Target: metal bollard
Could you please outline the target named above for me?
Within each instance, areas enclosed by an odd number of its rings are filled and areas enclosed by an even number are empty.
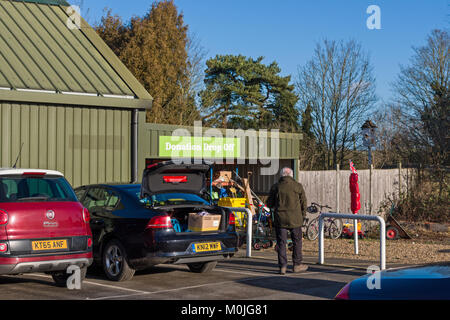
[[[247,208],[235,207],[225,207],[227,208],[234,212],[237,211],[242,212],[246,212],[247,214],[247,240],[246,257],[250,258],[251,257],[252,249],[252,225],[253,219],[251,211]]]
[[[354,232],[356,241],[358,235],[357,230],[357,220],[355,219],[355,215],[351,214],[325,213],[321,213],[319,217],[319,264],[324,264],[324,224],[323,219],[327,217],[331,218],[350,219],[354,220],[354,224],[355,228]],[[386,251],[385,247],[386,235],[385,221],[380,216],[358,215],[358,220],[369,220],[378,221],[380,224],[380,269],[385,271],[386,267]],[[354,249],[357,250],[357,242]]]

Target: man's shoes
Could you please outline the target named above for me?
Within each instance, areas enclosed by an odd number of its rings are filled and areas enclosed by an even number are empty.
[[[298,265],[294,265],[293,268],[293,272],[295,273],[299,273],[307,271],[308,267],[308,266],[304,264],[300,264]]]
[[[280,271],[279,274],[281,275],[285,275],[287,270],[287,268],[285,265],[284,267],[280,267]]]

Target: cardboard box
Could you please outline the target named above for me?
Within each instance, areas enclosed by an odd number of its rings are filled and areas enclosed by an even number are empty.
[[[219,174],[220,177],[224,178],[224,180],[225,182],[229,182],[232,176],[232,172],[230,171],[220,171]]]
[[[211,215],[213,214],[201,216],[196,213],[191,213],[189,214],[188,225],[188,229],[192,231],[215,231],[219,229],[221,219],[221,215]]]

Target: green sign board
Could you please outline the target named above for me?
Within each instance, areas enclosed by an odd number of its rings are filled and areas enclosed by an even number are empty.
[[[224,158],[240,158],[240,138],[207,137],[175,136],[159,136],[159,156],[169,158],[201,158],[205,159]]]

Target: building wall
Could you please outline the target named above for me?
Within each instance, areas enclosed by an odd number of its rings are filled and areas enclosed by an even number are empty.
[[[253,175],[250,182],[252,190],[258,194],[263,195],[269,193],[271,185],[278,180],[278,173],[280,168],[287,166],[296,169],[295,159],[298,159],[299,153],[299,147],[301,142],[302,136],[299,134],[279,133],[279,159],[273,159],[273,161],[278,161],[278,167],[277,174],[273,175],[261,175],[260,170],[263,166],[261,161],[258,159],[250,161],[248,156],[255,153],[249,152],[249,148],[257,149],[259,145],[251,145],[247,136],[245,142],[241,142],[241,160],[245,160],[245,164],[231,165],[223,164],[219,161],[214,167],[216,172],[220,170],[234,171],[238,168],[239,175],[244,178],[248,177],[246,172],[251,171]],[[174,130],[181,128],[186,129],[192,136],[194,132],[194,127],[185,127],[159,124],[145,123],[144,113],[141,113],[139,121],[138,158],[138,180],[145,167],[145,160],[150,159],[154,160],[163,158],[159,154],[159,136],[171,136]],[[267,148],[270,157],[271,143],[271,133],[268,131],[268,143]],[[223,138],[227,136],[227,131],[224,129],[218,129],[222,134]],[[203,135],[211,128],[203,127]],[[224,158],[221,162],[225,162]]]
[[[0,167],[11,167],[18,156],[22,142],[23,148],[16,167],[42,169],[51,169],[61,171],[74,187],[86,184],[108,182],[129,182],[131,173],[130,146],[130,135],[131,111],[119,109],[115,110],[83,107],[54,106],[34,104],[15,104],[0,102]]]

